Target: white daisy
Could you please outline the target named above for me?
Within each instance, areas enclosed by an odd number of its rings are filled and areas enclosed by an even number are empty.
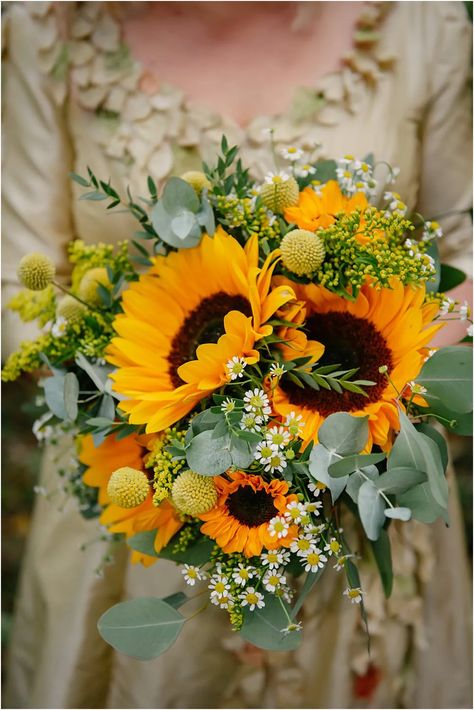
[[[449,297],[445,297],[441,303],[440,306],[439,311],[440,315],[445,315],[454,310],[455,302],[454,298]]]
[[[227,414],[233,411],[234,411],[236,404],[235,406],[235,401],[229,398],[226,398],[221,404],[221,409],[223,413]]]
[[[253,412],[259,415],[271,413],[271,408],[269,405],[269,401],[268,397],[262,389],[256,388],[253,390],[249,390],[244,394],[245,409],[248,411]]]
[[[268,566],[269,569],[276,569],[287,564],[290,560],[290,553],[286,550],[281,549],[279,550],[273,550],[266,553],[261,554],[260,558],[263,565]]]
[[[257,445],[256,450],[254,456],[256,461],[258,461],[262,464],[266,464],[269,463],[276,450],[277,452],[279,448],[275,445],[267,441],[262,441]]]
[[[211,603],[223,609],[228,610],[233,606],[234,600],[231,594],[226,593],[221,596],[213,596],[214,594],[213,592],[210,596]]]
[[[308,484],[308,489],[312,492],[315,497],[318,497],[322,491],[323,492],[327,487],[326,484],[325,484],[318,481],[316,483],[312,483],[312,482]]]
[[[200,581],[206,579],[206,574],[201,571],[199,567],[192,565],[184,564],[184,567],[181,571],[185,580],[188,585],[193,586],[195,585],[196,581]]]
[[[295,523],[300,523],[302,516],[305,512],[305,506],[303,503],[296,501],[292,501],[287,507],[285,511],[285,515],[289,520],[290,522]]]
[[[241,601],[241,606],[248,606],[250,611],[252,611],[256,608],[262,608],[265,606],[263,594],[257,591],[252,587],[248,587],[239,597]]]
[[[67,327],[67,320],[63,316],[59,316],[55,321],[51,329],[51,333],[53,337],[58,338],[62,337],[65,335]]]
[[[279,184],[287,181],[290,179],[290,175],[284,171],[280,171],[276,173],[270,172],[266,175],[264,179],[265,183],[270,184]]]
[[[244,371],[247,363],[243,357],[233,356],[226,364],[227,374],[230,380],[232,381],[243,377]]]
[[[296,415],[295,412],[290,412],[286,417],[284,424],[288,427],[289,431],[292,436],[296,436],[301,433],[302,428],[303,430],[304,424],[303,419],[301,415]]]
[[[295,166],[295,174],[297,177],[304,178],[315,173],[316,169],[310,164],[302,164],[304,165]]]
[[[267,464],[264,467],[264,471],[273,473],[274,471],[282,472],[285,467],[286,469],[287,463],[286,458],[283,452],[278,450],[275,450]]]
[[[362,600],[362,598],[363,594],[361,589],[359,588],[347,588],[343,593],[343,595],[347,596],[351,601],[351,603],[354,603],[359,604]]]
[[[283,365],[279,363],[273,363],[270,367],[270,374],[275,377],[281,377],[285,372],[286,371],[284,365]]]
[[[261,426],[263,419],[261,416],[257,416],[251,412],[244,412],[244,413],[240,422],[240,428],[244,430],[255,432],[261,431]]]
[[[284,628],[279,631],[285,635],[287,635],[293,632],[302,630],[302,623],[300,622],[289,622],[289,624]]]
[[[299,148],[293,146],[289,146],[289,147],[280,149],[280,153],[284,159],[293,162],[297,161],[301,159],[303,155],[303,151]]]
[[[302,556],[305,564],[304,568],[306,572],[316,572],[319,568],[323,568],[327,560],[327,556],[321,553],[323,552],[317,548]]]
[[[273,445],[278,447],[283,448],[289,443],[291,437],[288,430],[281,426],[274,426],[267,430],[266,437],[267,441]]]
[[[256,571],[254,567],[246,566],[240,563],[237,569],[233,570],[232,577],[235,583],[243,587],[248,581],[254,577]]]
[[[286,536],[288,532],[289,528],[289,523],[284,517],[280,516],[276,516],[270,520],[268,526],[268,530],[271,536],[279,539]]]
[[[311,536],[304,535],[297,538],[291,542],[290,547],[291,552],[295,553],[299,557],[303,557],[307,555],[310,551],[314,551],[316,549],[314,540]]]
[[[266,590],[270,592],[275,592],[277,588],[281,587],[281,586],[286,584],[286,577],[280,571],[276,570],[268,569],[263,578],[263,584]]]
[[[227,594],[230,589],[230,584],[228,578],[222,575],[217,574],[211,577],[208,587],[212,592],[210,597],[214,596],[221,597]]]
[[[341,544],[338,542],[336,538],[332,537],[331,537],[329,541],[325,544],[324,551],[327,551],[331,556],[332,554],[336,555],[339,553],[342,548]]]
[[[463,301],[465,302],[459,307],[459,312],[460,320],[463,321],[467,320],[470,314],[470,309],[469,305],[467,301]]]

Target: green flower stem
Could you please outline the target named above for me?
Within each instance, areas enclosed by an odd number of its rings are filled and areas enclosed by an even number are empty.
[[[71,292],[53,279],[51,283],[64,293],[72,297],[87,308],[93,311],[103,313],[100,310],[92,306],[88,303],[83,300],[79,297]]]

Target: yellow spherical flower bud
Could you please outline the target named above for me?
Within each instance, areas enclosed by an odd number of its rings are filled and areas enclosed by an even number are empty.
[[[211,189],[211,184],[203,172],[199,171],[188,171],[181,175],[181,179],[188,183],[195,191],[199,196],[203,189]]]
[[[87,310],[86,306],[81,303],[71,295],[67,295],[62,298],[57,307],[56,312],[56,316],[65,318],[67,321],[71,322],[80,319],[84,315]]]
[[[178,511],[184,514],[196,516],[202,515],[212,509],[217,501],[217,491],[212,477],[200,475],[190,470],[184,470],[174,481],[171,494],[173,502]]]
[[[98,285],[100,284],[106,287],[111,287],[106,268],[102,267],[95,267],[86,272],[81,281],[79,286],[78,293],[81,299],[93,305],[100,305],[102,301],[98,292]]]
[[[318,235],[307,230],[295,229],[285,235],[281,242],[280,246],[283,264],[286,269],[299,276],[311,276],[321,265],[325,257],[325,248],[322,240]]]
[[[140,505],[146,500],[149,490],[149,484],[146,474],[136,469],[129,467],[122,467],[113,472],[109,480],[107,488],[107,492],[112,503],[127,509],[136,507]]]
[[[35,252],[31,252],[25,256],[20,260],[17,273],[20,281],[22,285],[31,290],[37,291],[41,291],[47,288],[54,278],[55,274],[55,266],[49,257],[43,254]]]
[[[299,189],[296,180],[292,177],[282,177],[282,175],[273,175],[262,186],[260,192],[260,196],[264,205],[274,212],[281,213],[287,208],[294,205],[298,202],[299,194]]]

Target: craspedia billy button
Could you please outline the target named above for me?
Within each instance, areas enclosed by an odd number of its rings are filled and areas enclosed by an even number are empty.
[[[172,499],[175,506],[181,513],[189,515],[198,516],[207,512],[213,508],[217,501],[217,493],[214,482],[212,477],[200,475],[190,470],[185,470],[175,479],[172,489]]]
[[[87,310],[86,306],[79,302],[73,296],[67,295],[59,301],[56,311],[56,316],[65,318],[67,321],[72,322],[81,318]]]
[[[282,240],[280,246],[283,264],[286,269],[299,276],[310,276],[319,269],[325,257],[325,249],[322,239],[316,234],[307,230],[297,229],[286,234]]]
[[[38,291],[44,290],[53,281],[55,274],[55,266],[49,257],[43,254],[35,252],[31,252],[23,257],[20,261],[17,272],[20,281],[22,285],[31,290]]]
[[[146,500],[149,490],[149,485],[147,477],[142,471],[129,467],[122,467],[113,472],[109,480],[107,487],[107,492],[112,503],[127,509],[136,507],[140,505]]]
[[[195,191],[199,196],[203,189],[211,189],[211,184],[203,172],[199,171],[188,171],[181,175],[181,179],[188,183]]]
[[[292,176],[285,177],[279,174],[273,176],[261,186],[260,195],[262,201],[265,206],[274,212],[281,213],[287,208],[294,205],[298,202],[299,190],[296,180]]]
[[[100,305],[102,301],[98,289],[99,284],[105,287],[111,287],[106,268],[102,267],[95,267],[84,274],[79,286],[78,293],[81,299],[93,305]]]

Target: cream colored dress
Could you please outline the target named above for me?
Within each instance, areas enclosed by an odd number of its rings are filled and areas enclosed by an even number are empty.
[[[65,278],[65,247],[70,239],[111,242],[129,237],[136,226],[127,216],[106,213],[101,204],[79,201],[80,190],[67,179],[70,169],[83,175],[87,164],[121,190],[129,183],[135,195],[146,194],[146,175],[160,180],[214,159],[222,134],[242,146],[242,156],[257,177],[273,167],[266,128],[273,128],[277,145],[294,144],[312,152],[317,142],[324,145],[315,155],[341,156],[349,152],[362,157],[370,152],[402,170],[396,187],[408,204],[428,217],[470,206],[470,111],[466,85],[470,59],[470,27],[461,2],[361,3],[360,32],[339,71],[296,93],[294,102],[283,115],[257,117],[245,129],[204,106],[189,103],[178,88],[160,85],[146,75],[121,43],[121,28],[101,3],[7,3],[5,23],[3,272],[7,298],[17,287],[14,276],[18,259],[29,250],[44,250],[60,265]],[[96,630],[97,617],[117,600],[142,596],[164,596],[184,586],[179,570],[164,560],[147,570],[129,564],[123,545],[99,577],[94,573],[109,550],[99,538],[98,522],[82,520],[73,503],[61,503],[61,493],[37,501],[19,592],[4,706],[30,708],[183,708],[284,707],[305,708],[404,707],[471,707],[470,608],[469,576],[456,491],[451,475],[451,527],[411,523],[391,526],[395,574],[394,595],[385,602],[373,562],[365,555],[361,567],[372,640],[372,659],[380,680],[366,698],[354,692],[354,679],[365,675],[370,665],[358,608],[342,597],[344,579],[329,568],[304,607],[304,642],[294,653],[264,653],[256,661],[244,655],[239,637],[230,631],[225,613],[212,609],[188,623],[175,645],[161,658],[143,664],[116,653],[102,641]],[[447,232],[443,246],[450,262],[469,269],[470,219],[458,215],[442,221]],[[62,442],[63,451],[45,451],[41,484],[50,492],[57,489],[57,462],[70,455],[69,442]],[[24,332],[9,314],[4,318],[5,346],[10,349]]]

